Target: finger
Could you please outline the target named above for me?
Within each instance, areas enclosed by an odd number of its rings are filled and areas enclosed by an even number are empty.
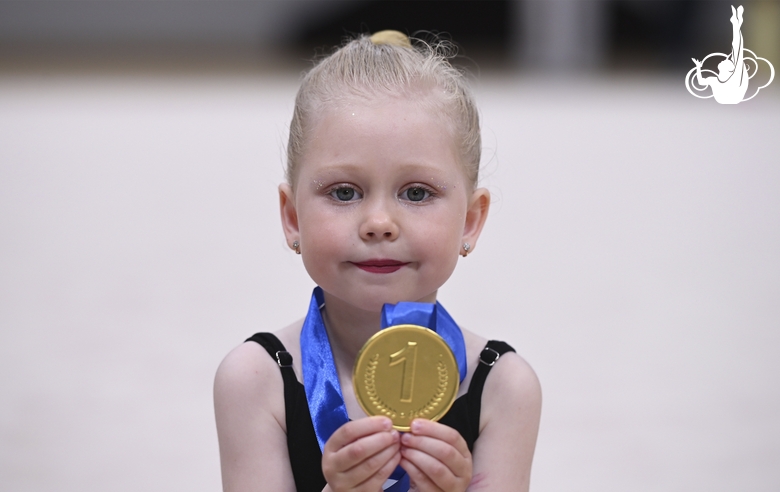
[[[424,477],[423,482],[416,478],[416,483],[421,487],[426,483],[424,490],[434,487],[436,491],[439,489],[446,490],[458,490],[458,484],[465,483],[467,485],[470,477],[465,477],[457,476],[454,471],[445,464],[434,457],[419,450],[408,448],[401,448],[402,463],[407,462],[414,466]]]
[[[392,422],[388,417],[370,417],[349,422],[336,430],[326,443],[325,447],[334,452],[340,449],[346,445],[363,437],[380,432],[390,432],[392,428]]]
[[[393,431],[396,433],[395,439],[387,446],[380,448],[374,453],[367,453],[360,458],[350,459],[350,464],[353,466],[339,468],[343,470],[342,474],[351,476],[350,481],[357,484],[365,481],[375,474],[389,462],[397,456],[400,456],[400,440],[397,436],[397,431]],[[349,451],[346,447],[344,451]]]
[[[390,476],[399,464],[401,460],[400,448],[400,444],[395,447],[395,451],[385,463],[371,475],[359,484],[357,488],[372,491],[380,490],[382,486]]]
[[[407,473],[409,475],[410,481],[414,485],[413,490],[424,492],[433,491],[437,491],[441,490],[435,483],[412,462],[402,456],[399,464]]]
[[[433,458],[448,468],[454,476],[465,478],[470,474],[470,455],[465,456],[452,445],[444,441],[426,436],[414,436],[407,434],[402,437],[402,450],[414,450],[420,452]]]
[[[392,430],[388,432],[381,431],[361,438],[348,444],[333,454],[333,463],[336,470],[345,471],[361,464],[383,452],[393,448],[397,449],[400,445],[400,437],[398,431]],[[378,464],[383,464],[386,460]]]
[[[412,437],[424,436],[443,441],[451,445],[464,457],[470,457],[471,454],[465,441],[459,432],[448,426],[428,420],[422,419],[415,419],[411,425],[411,431]],[[413,444],[417,442],[415,438],[411,440]]]

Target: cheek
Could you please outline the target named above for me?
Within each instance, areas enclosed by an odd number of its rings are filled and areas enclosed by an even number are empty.
[[[306,213],[299,215],[299,224],[302,249],[308,250],[309,254],[320,256],[324,255],[333,256],[348,247],[353,239],[349,233],[351,224],[348,216],[334,214],[323,211],[322,207],[309,207]]]
[[[446,239],[449,241],[458,240],[462,235],[464,224],[464,213],[460,211],[462,207],[465,211],[465,207],[456,206],[443,211],[433,218],[432,222],[437,233],[442,240]]]
[[[344,238],[339,235],[340,231],[320,214],[315,213],[303,216],[299,221],[301,240],[302,261],[310,277],[319,285],[328,284],[328,279],[332,277],[334,264],[332,260],[339,258],[339,252],[344,250]]]
[[[452,213],[441,213],[429,218],[419,227],[415,227],[415,247],[419,253],[434,260],[438,264],[447,264],[456,261],[463,230],[463,219]]]

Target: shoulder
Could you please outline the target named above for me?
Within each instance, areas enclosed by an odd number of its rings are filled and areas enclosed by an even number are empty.
[[[505,352],[498,360],[492,368],[485,382],[481,401],[480,432],[474,448],[474,480],[483,484],[492,490],[515,490],[528,491],[531,466],[535,448],[540,420],[542,396],[539,380],[530,365],[520,356],[514,352]]]
[[[519,410],[533,420],[535,414],[537,421],[541,405],[541,388],[539,380],[535,372],[525,359],[512,350],[501,355],[492,368],[483,387],[480,426],[481,431],[489,423],[492,416],[503,413],[515,416]],[[486,339],[465,330],[464,335],[467,348],[471,376],[474,368],[478,367],[480,354],[487,343]]]
[[[224,490],[253,490],[262,479],[272,490],[293,491],[295,487],[287,452],[284,389],[284,384],[278,364],[261,345],[253,342],[247,342],[235,348],[224,358],[217,371],[214,384],[214,404]]]
[[[215,409],[218,427],[222,416],[234,414],[247,407],[264,410],[277,421],[280,427],[284,428],[283,381],[278,366],[261,345],[251,342],[246,342],[231,350],[223,360],[217,370],[214,383],[214,391]]]
[[[491,402],[484,401],[494,395],[503,397],[505,392],[509,392],[505,395],[516,397],[530,404],[535,402],[541,405],[541,387],[536,374],[532,368],[521,356],[514,352],[505,352],[492,368],[489,376],[486,380],[483,392],[483,408],[486,402],[489,407]],[[487,339],[467,330],[462,329],[466,346],[469,369],[468,380],[473,374],[474,369],[478,367],[480,354],[487,343]]]
[[[483,398],[483,411],[488,413],[492,410],[497,411],[504,408],[508,405],[512,406],[513,411],[533,412],[538,414],[538,410],[541,406],[541,388],[539,380],[534,370],[521,356],[514,352],[505,352],[499,359],[493,367],[485,383]]]
[[[284,384],[279,365],[259,343],[245,342],[230,351],[220,364],[215,377],[214,388],[215,409],[219,426],[221,415],[232,414],[242,409],[250,408],[265,411],[274,418],[280,428],[286,432],[284,397]],[[300,334],[300,320],[274,333],[293,356],[294,366],[300,366],[300,351],[297,338]],[[298,367],[295,372],[300,373]]]

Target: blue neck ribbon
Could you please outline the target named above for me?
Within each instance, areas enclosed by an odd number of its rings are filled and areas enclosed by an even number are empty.
[[[303,325],[300,337],[304,385],[309,409],[318,443],[322,452],[326,442],[335,431],[349,420],[334,361],[326,329],[321,314],[321,309],[324,305],[323,290],[317,286],[313,292],[308,312]],[[381,329],[400,324],[412,324],[426,327],[438,333],[447,343],[453,351],[459,370],[460,382],[464,379],[467,371],[465,343],[461,330],[452,318],[440,303],[431,304],[427,303],[402,302],[394,305],[386,304],[382,307],[381,322]],[[384,490],[392,492],[409,490],[409,478],[399,466],[391,476],[396,483]]]

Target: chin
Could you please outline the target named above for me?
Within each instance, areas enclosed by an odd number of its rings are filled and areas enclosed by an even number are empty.
[[[370,288],[362,288],[360,292],[347,292],[341,291],[333,294],[343,300],[353,299],[352,305],[364,311],[380,313],[384,304],[396,304],[400,302],[435,302],[436,295],[436,291],[425,293],[408,289],[375,289]]]

